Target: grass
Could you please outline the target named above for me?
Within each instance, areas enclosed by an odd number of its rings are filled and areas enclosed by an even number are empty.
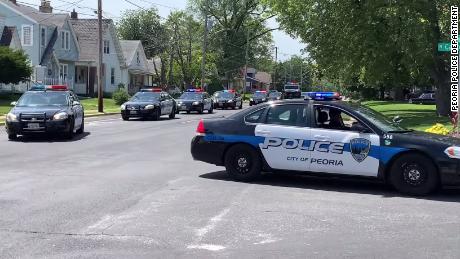
[[[381,101],[369,101],[361,103],[377,111],[382,113],[388,117],[392,118],[396,116],[400,116],[403,120],[401,123],[402,126],[407,128],[416,130],[423,131],[437,123],[443,124],[445,126],[450,130],[453,128],[448,117],[438,117],[436,113],[436,105],[425,105],[402,103],[397,102]]]

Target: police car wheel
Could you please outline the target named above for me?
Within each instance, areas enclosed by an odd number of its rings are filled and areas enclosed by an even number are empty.
[[[128,121],[129,119],[129,117],[127,116],[123,116],[122,114],[122,118],[124,121]]]
[[[16,140],[17,138],[17,134],[8,134],[8,139],[11,140]]]
[[[169,116],[170,119],[174,119],[176,114],[175,108],[173,108],[170,115]]]
[[[75,122],[72,118],[72,120],[70,124],[69,129],[65,134],[65,138],[69,140],[73,139],[74,135]]]
[[[213,108],[214,110],[213,105],[211,105],[210,109],[208,111],[209,114],[212,114],[213,112]]]
[[[83,134],[84,132],[84,117],[82,120],[82,123],[80,127],[77,131],[76,133],[79,134]]]
[[[423,155],[415,154],[407,154],[397,159],[394,163],[391,169],[390,179],[393,186],[400,192],[411,195],[426,195],[435,190],[439,185],[439,179],[436,168],[432,162]]]
[[[153,120],[156,121],[160,119],[161,115],[161,110],[158,108],[157,110],[156,108],[152,117]]]
[[[202,106],[198,109],[198,113],[201,114],[204,112],[204,106]]]
[[[252,148],[246,145],[239,144],[232,147],[226,152],[225,159],[225,165],[227,173],[234,179],[238,181],[251,181],[255,179],[260,176],[261,170],[261,161],[258,153]]]

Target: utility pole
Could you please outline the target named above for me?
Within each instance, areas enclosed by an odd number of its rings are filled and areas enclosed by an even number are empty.
[[[205,80],[205,75],[206,57],[207,47],[208,29],[208,17],[207,10],[205,10],[204,32],[203,43],[202,55],[201,74],[201,88],[204,88]]]
[[[248,58],[249,40],[249,29],[248,27],[247,36],[246,48],[245,55],[245,62],[244,77],[243,94],[243,98],[244,98],[246,91],[247,78],[248,66]]]
[[[98,60],[98,112],[102,112],[104,111],[103,104],[103,77],[102,79],[103,71],[103,40],[102,36],[103,34],[102,29],[103,31],[102,22],[102,0],[98,0],[98,45],[99,43],[98,50],[99,48],[98,55],[99,55]]]
[[[275,64],[274,68],[273,83],[273,90],[276,90],[276,81],[277,65],[277,61],[278,51],[278,47],[275,47]]]

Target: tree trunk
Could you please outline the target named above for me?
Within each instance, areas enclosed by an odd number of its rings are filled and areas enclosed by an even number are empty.
[[[166,63],[164,59],[162,57],[161,60],[161,79],[160,77],[161,84],[163,87],[166,83]]]
[[[380,86],[379,89],[379,98],[380,100],[384,100],[385,98],[385,88],[384,86]]]
[[[171,86],[173,83],[173,69],[174,61],[173,63],[174,59],[174,51],[175,50],[171,49],[170,56],[169,65],[169,69],[168,74],[169,72],[168,82],[168,86]]]
[[[398,86],[393,89],[394,93],[394,100],[397,101],[403,101],[404,99],[404,92],[401,86]]]

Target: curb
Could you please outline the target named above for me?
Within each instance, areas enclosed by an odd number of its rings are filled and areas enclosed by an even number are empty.
[[[117,115],[121,113],[119,112],[107,112],[109,113],[95,114],[85,115],[85,118],[97,117],[106,116],[113,115]],[[4,126],[5,124],[5,122],[0,122],[0,126]]]

